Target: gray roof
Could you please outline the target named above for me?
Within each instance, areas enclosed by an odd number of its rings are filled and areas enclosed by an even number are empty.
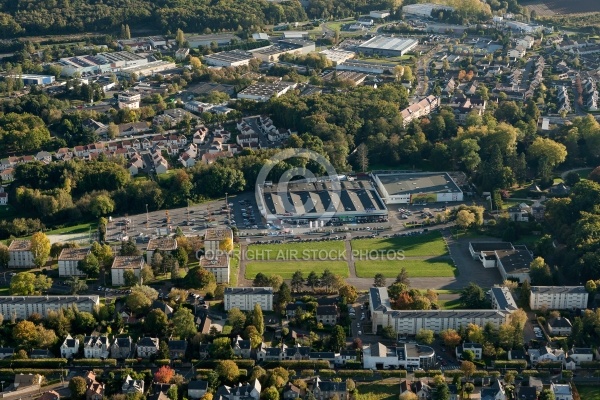
[[[0,348],[0,354],[14,354],[14,349],[12,348]]]
[[[345,392],[346,390],[346,382],[323,381],[318,378],[312,383],[322,391],[325,392]]]
[[[311,360],[312,359],[334,359],[335,357],[335,353],[333,352],[310,352],[309,356]]]
[[[320,306],[317,306],[316,314],[319,315],[332,315],[337,316],[337,307],[334,305],[324,305]]]
[[[147,337],[143,337],[137,342],[138,346],[152,347],[156,347],[158,344],[158,339]]]
[[[490,251],[503,250],[508,250],[513,249],[512,243],[508,242],[470,242],[469,244],[474,252]]]
[[[193,380],[188,383],[188,389],[197,390],[207,390],[208,388],[208,382],[203,380]]]
[[[554,328],[569,328],[573,327],[569,319],[561,317],[557,317],[559,318],[553,318],[548,321],[548,325]]]
[[[230,295],[249,295],[254,294],[258,295],[262,294],[273,295],[273,287],[227,287],[224,292],[225,296]]]
[[[169,350],[181,350],[185,351],[187,348],[187,341],[183,340],[169,340],[168,344]]]
[[[579,293],[587,293],[587,292],[584,286],[531,286],[531,293],[541,293],[539,294],[546,293],[557,294],[574,293],[572,294]]]

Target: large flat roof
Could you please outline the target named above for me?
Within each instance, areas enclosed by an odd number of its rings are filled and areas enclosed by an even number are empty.
[[[450,192],[457,193],[461,192],[460,188],[455,183],[448,173],[417,173],[413,174],[399,173],[397,174],[378,174],[376,175],[387,192],[388,196],[399,195],[403,195],[425,193],[446,193]]]
[[[269,214],[276,215],[303,215],[320,214],[332,212],[343,213],[353,212],[358,213],[385,211],[386,207],[380,198],[371,182],[367,180],[343,181],[337,182],[325,181],[290,183],[284,193],[279,192],[278,186],[262,186],[264,203]]]
[[[409,38],[401,38],[382,36],[377,36],[368,40],[360,45],[359,48],[381,50],[385,50],[403,52],[407,51],[411,48],[418,44],[418,40]]]

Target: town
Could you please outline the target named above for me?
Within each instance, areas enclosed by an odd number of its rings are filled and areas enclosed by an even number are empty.
[[[333,1],[327,0],[240,1],[44,1],[0,2],[0,397],[12,400],[185,400],[463,400],[600,400],[600,247],[599,232],[600,166],[597,81],[600,77],[599,5],[583,0],[564,3],[548,0]]]

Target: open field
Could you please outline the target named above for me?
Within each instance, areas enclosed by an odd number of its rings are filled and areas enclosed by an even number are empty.
[[[271,260],[282,261],[288,260],[291,261],[324,260],[336,260],[345,257],[345,246],[343,241],[329,241],[327,242],[294,242],[278,244],[272,244],[250,245],[243,256],[249,261],[267,261]]]
[[[357,387],[359,394],[356,400],[396,400],[399,395],[399,390],[400,378],[388,378],[372,383],[365,383],[357,382]]]
[[[397,260],[393,261],[383,260],[375,260],[355,261],[356,271],[357,276],[363,278],[373,278],[377,273],[381,273],[387,278],[395,278],[403,267],[407,270],[408,274],[411,278],[416,277],[453,277],[457,275],[458,271],[452,264],[451,260],[439,259],[430,259],[428,260]]]
[[[576,385],[578,391],[581,399],[590,400],[600,400],[600,391],[598,387],[599,386],[585,385],[578,385],[580,384]]]
[[[582,14],[600,12],[600,2],[588,0],[572,0],[568,1],[562,0],[529,0],[525,1],[521,1],[520,4],[528,7],[529,11],[536,11],[537,15],[541,17],[546,17],[558,15],[575,14]]]
[[[447,248],[445,242],[439,232],[432,232],[427,234],[411,236],[352,240],[352,247],[353,251],[370,251],[374,250],[379,251],[396,251],[403,250],[405,257],[416,257],[441,256],[447,254]]]
[[[86,233],[90,232],[94,233],[97,229],[97,223],[93,222],[94,223],[86,223],[68,227],[53,230],[45,232],[48,235],[73,234]]]
[[[239,266],[239,257],[231,257],[230,260],[230,278],[229,285],[232,287],[237,287],[238,280]],[[239,245],[236,245],[234,249],[235,253],[239,252]]]
[[[252,279],[260,272],[268,276],[275,274],[282,276],[285,279],[291,279],[295,271],[302,270],[305,279],[312,270],[319,275],[328,268],[333,274],[345,277],[349,276],[348,267],[346,261],[295,261],[272,261],[270,262],[250,262],[246,264],[245,278]]]

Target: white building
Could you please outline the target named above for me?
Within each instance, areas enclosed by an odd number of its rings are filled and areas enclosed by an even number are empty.
[[[522,58],[525,56],[526,52],[526,48],[522,46],[516,46],[516,47],[509,50],[508,51],[507,56],[510,58]]]
[[[249,63],[254,57],[252,53],[240,50],[232,50],[218,53],[214,53],[209,55],[204,56],[205,63],[212,66],[231,67],[237,67],[239,66],[248,65]]]
[[[29,318],[32,314],[36,313],[46,317],[49,311],[56,311],[74,306],[80,311],[93,312],[94,307],[100,304],[99,296],[0,296],[0,312],[5,320],[10,320],[13,316],[17,319],[22,320]]]
[[[144,380],[142,379],[137,380],[133,378],[128,374],[122,386],[121,391],[124,394],[132,394],[139,393],[144,394]]]
[[[153,255],[155,251],[171,252],[177,249],[178,245],[177,240],[171,237],[161,237],[159,238],[154,238],[149,240],[146,250],[146,263],[151,265]]]
[[[290,82],[278,82],[274,83],[262,82],[258,82],[246,88],[236,95],[240,99],[255,100],[253,101],[265,102],[274,97],[279,97],[297,86],[297,84]]]
[[[408,15],[429,18],[434,10],[453,11],[455,8],[448,6],[444,6],[439,4],[425,3],[420,4],[415,4],[407,5],[402,7],[402,11],[403,15]]]
[[[123,286],[127,283],[125,283],[124,275],[125,271],[130,270],[134,273],[137,278],[139,279],[141,271],[144,265],[144,260],[142,256],[116,256],[111,267],[111,271],[112,283],[113,286]]]
[[[34,268],[34,255],[31,250],[31,240],[13,240],[10,244],[8,249],[9,253],[9,257],[8,268]]]
[[[118,105],[119,109],[139,109],[139,104],[141,100],[141,95],[138,93],[132,93],[128,91],[118,93]]]
[[[228,240],[233,241],[233,233],[231,229],[227,227],[219,227],[217,228],[210,228],[205,231],[204,244],[205,248],[205,252],[208,256],[217,254],[220,250],[221,243]]]
[[[531,49],[535,43],[535,39],[531,36],[528,35],[524,37],[516,40],[516,45],[524,47],[526,49]]]
[[[333,63],[333,65],[337,65],[350,59],[354,58],[356,54],[351,51],[339,49],[328,49],[318,52]]]
[[[60,347],[60,353],[62,358],[73,358],[78,353],[79,349],[79,340],[72,337],[69,333],[63,342]]]
[[[224,298],[224,305],[226,312],[233,308],[238,308],[243,311],[253,311],[255,303],[260,305],[263,311],[273,311],[273,287],[229,287],[225,289]]]
[[[143,358],[149,358],[157,353],[159,349],[159,339],[151,337],[143,337],[138,341],[137,346],[137,353],[138,357]]]
[[[390,347],[386,346],[381,343],[376,343],[363,347],[363,367],[366,369],[388,369],[392,368],[401,369],[414,369],[418,368],[429,369],[435,365],[435,352],[431,347],[412,344],[401,344],[397,347]]]
[[[430,95],[416,103],[413,104],[401,111],[401,113],[403,120],[403,126],[405,127],[412,121],[424,116],[427,116],[438,108],[440,104],[440,98],[436,96]]]
[[[589,362],[593,361],[593,352],[592,348],[579,348],[573,347],[567,354],[569,358],[573,359],[575,363],[579,366],[583,362]]]
[[[371,18],[380,19],[384,19],[390,16],[390,12],[388,11],[370,11],[369,15]]]
[[[474,343],[464,342],[459,346],[457,346],[456,351],[456,355],[459,360],[461,358],[463,353],[468,350],[469,351],[473,352],[474,355],[476,360],[481,360],[482,358],[482,352],[483,346],[478,343]]]
[[[537,310],[543,307],[552,310],[581,309],[587,308],[588,300],[589,295],[584,286],[531,286],[530,307],[533,310]]]
[[[573,400],[573,396],[570,384],[560,384],[552,383],[550,387],[550,388],[553,392],[555,397],[555,400]]]
[[[64,248],[61,252],[58,258],[58,262],[59,276],[63,277],[78,276],[85,276],[86,274],[78,268],[79,262],[83,260],[90,252],[90,248]]]
[[[215,276],[216,282],[218,284],[228,284],[230,277],[230,261],[229,256],[225,253],[220,253],[207,257],[203,257],[200,261],[200,266]]]
[[[110,354],[110,344],[109,340],[107,336],[86,336],[84,339],[84,358],[99,358],[104,359],[109,358]]]

